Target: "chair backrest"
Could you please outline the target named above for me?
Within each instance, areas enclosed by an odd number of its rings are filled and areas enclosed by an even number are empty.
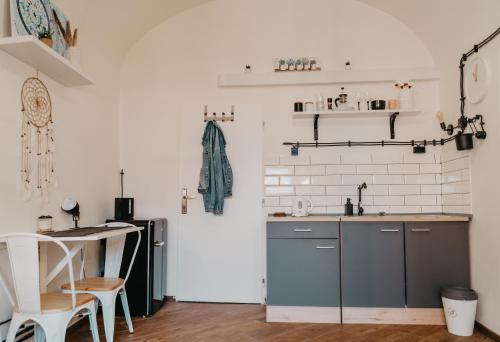
[[[119,278],[124,248],[125,244],[126,236],[127,235],[123,234],[114,237],[108,238],[106,244],[106,259],[105,266],[104,277],[109,278]],[[134,263],[140,243],[141,239],[141,232],[137,231],[138,235],[137,242],[124,281],[127,281]],[[99,225],[96,227],[133,227],[137,228],[137,226],[128,223],[120,222],[112,222]]]
[[[72,292],[72,306],[74,310],[76,306],[76,298],[74,292],[74,277],[71,257],[68,249],[63,243],[51,237],[37,234],[25,233],[14,233],[0,236],[0,240],[6,242],[8,251],[14,287],[18,308],[20,312],[37,314],[41,313],[39,254],[39,241],[51,242],[56,244],[63,249],[68,267],[70,282]]]

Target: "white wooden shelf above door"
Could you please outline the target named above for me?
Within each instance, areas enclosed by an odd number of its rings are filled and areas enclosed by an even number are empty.
[[[31,36],[20,36],[18,37],[12,37],[0,38],[0,50],[5,52],[23,62],[31,66],[35,69],[60,83],[65,86],[70,87],[88,85],[94,84],[89,77],[85,75],[83,71],[76,67],[68,60],[43,43],[35,37]]]
[[[440,74],[437,68],[430,67],[428,68],[410,68],[378,69],[355,70],[349,71],[321,71],[299,72],[276,72],[256,74],[251,73],[247,74],[236,74],[218,75],[218,87],[243,87],[276,86],[321,85],[332,84],[365,83],[378,83],[416,81],[431,81],[440,79]]]
[[[355,118],[384,117],[388,117],[394,113],[398,113],[401,115],[417,115],[422,111],[418,109],[389,109],[387,110],[381,110],[359,111],[330,111],[308,112],[293,112],[293,119],[307,119],[314,118],[314,116],[318,114],[322,118]]]

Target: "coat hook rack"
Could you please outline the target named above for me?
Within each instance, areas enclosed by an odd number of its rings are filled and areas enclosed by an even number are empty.
[[[209,106],[205,105],[204,110],[204,122],[213,121],[218,121],[225,122],[227,121],[234,122],[234,116],[235,118],[234,109],[234,105],[231,105],[231,111],[230,115],[226,115],[226,113],[222,111],[221,115],[217,115],[214,111],[212,115],[208,115],[208,107]]]

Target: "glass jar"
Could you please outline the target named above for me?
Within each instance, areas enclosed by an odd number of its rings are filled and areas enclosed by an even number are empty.
[[[53,229],[52,223],[53,225],[53,220],[52,216],[48,215],[44,215],[39,217],[38,218],[38,231],[42,233],[46,232],[50,232],[54,230]]]

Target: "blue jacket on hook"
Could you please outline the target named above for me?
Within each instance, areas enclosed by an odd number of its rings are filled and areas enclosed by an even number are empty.
[[[203,164],[200,173],[198,192],[203,195],[204,204],[206,212],[212,212],[216,215],[222,215],[224,207],[224,198],[232,195],[233,175],[232,170],[225,151],[226,142],[221,128],[214,121],[209,121],[206,126],[204,133],[202,142],[203,148]]]

